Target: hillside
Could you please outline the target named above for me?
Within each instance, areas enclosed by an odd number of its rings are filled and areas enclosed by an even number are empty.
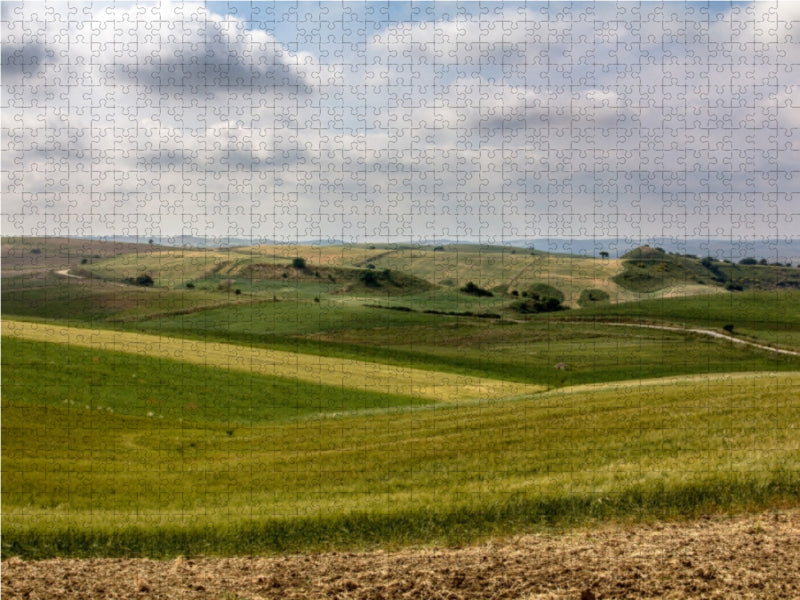
[[[90,255],[16,244],[17,257],[47,257],[32,270],[18,269],[21,259],[9,263],[2,286],[3,424],[3,555],[36,558],[75,556],[161,557],[306,552],[465,543],[526,533],[725,512],[744,512],[797,505],[797,395],[800,385],[800,290],[793,289],[794,270],[776,265],[732,264],[640,248],[618,260],[545,253],[528,249],[463,245],[262,246],[222,249],[97,246]]]
[[[557,290],[565,306],[577,308],[599,298],[612,304],[656,296],[681,296],[753,289],[795,288],[800,286],[800,271],[789,267],[765,265],[739,265],[671,254],[645,246],[630,251],[620,259],[596,258],[547,253],[520,248],[461,245],[423,246],[397,245],[289,246],[259,246],[222,249],[179,249],[142,245],[126,247],[116,244],[114,256],[78,246],[46,264],[70,266],[74,274],[112,282],[130,282],[144,274],[153,279],[155,287],[178,289],[186,287],[210,291],[239,289],[243,293],[276,295],[291,288],[314,296],[333,293],[358,296],[407,295],[436,291],[445,294],[456,291],[470,281],[497,294],[499,299],[488,303],[495,308],[536,286],[546,285]],[[294,259],[303,259],[303,269],[291,267]],[[19,250],[8,253],[19,257]]]

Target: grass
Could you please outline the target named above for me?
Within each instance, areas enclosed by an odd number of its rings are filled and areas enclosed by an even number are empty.
[[[610,519],[651,519],[797,503],[800,492],[800,360],[695,334],[608,325],[604,320],[675,324],[720,330],[733,324],[733,334],[800,348],[800,291],[753,291],[778,285],[776,267],[712,265],[746,290],[734,293],[696,283],[720,276],[694,259],[670,255],[633,257],[669,285],[663,289],[622,289],[611,280],[625,268],[622,261],[589,259],[506,248],[450,245],[440,249],[393,245],[325,247],[269,246],[225,250],[170,249],[142,246],[123,257],[116,246],[45,245],[37,255],[27,241],[7,250],[16,276],[3,278],[2,554],[28,557],[227,554],[248,554],[432,543],[464,543],[488,536],[581,526]],[[566,312],[522,318],[506,311],[513,291],[558,289],[573,307],[589,288],[600,301]],[[110,281],[66,279],[51,274],[64,256]],[[396,272],[395,290],[366,284],[361,272]],[[161,287],[146,289],[113,282],[150,272]],[[477,298],[457,291],[468,281],[495,291],[493,298]],[[423,311],[503,313],[503,320],[427,313]],[[703,289],[716,295],[667,298]],[[289,266],[296,256],[307,262],[302,272]],[[413,309],[408,311],[373,308],[375,304]]]
[[[262,375],[253,371],[237,372],[153,357],[83,347],[25,340],[2,336],[3,367],[13,371],[13,375],[4,379],[4,394],[26,404],[98,412],[102,414],[167,419],[196,424],[211,422],[244,428],[252,423],[293,420],[314,415],[431,404],[432,400],[424,400],[417,397],[357,390],[288,378]],[[37,386],[28,385],[29,381],[37,381]]]
[[[696,327],[710,327],[720,329],[727,324],[733,324],[735,332],[752,336],[766,341],[800,348],[800,291],[774,291],[747,291],[730,294],[696,296],[683,298],[668,298],[656,300],[644,300],[640,302],[587,307],[574,315],[580,317],[614,317],[678,323]]]
[[[58,319],[85,323],[136,320],[156,315],[189,313],[217,306],[251,301],[233,295],[206,292],[202,290],[176,290],[161,288],[150,288],[97,281],[69,279],[49,274],[37,279],[14,277],[7,286],[4,277],[2,303],[3,314],[42,319]]]
[[[3,553],[29,557],[261,553],[437,542],[460,543],[488,535],[518,533],[544,527],[564,527],[608,518],[683,516],[703,511],[749,509],[795,501],[800,491],[800,403],[800,374],[766,373],[686,379],[559,391],[514,401],[461,403],[285,422],[253,422],[229,436],[227,423],[191,423],[107,413],[59,403],[44,406],[6,392],[3,399]]]
[[[104,350],[111,350],[169,360],[174,359],[188,363],[294,379],[301,381],[377,393],[408,395],[448,402],[477,398],[492,398],[505,397],[540,391],[543,387],[511,382],[408,368],[369,362],[238,346],[99,329],[76,328],[34,323],[3,320],[3,336]]]

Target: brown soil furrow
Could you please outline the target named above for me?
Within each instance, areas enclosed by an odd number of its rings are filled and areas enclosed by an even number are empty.
[[[144,559],[115,559],[24,561],[11,558],[2,564],[2,598],[236,599],[277,598],[293,599],[308,598],[377,599],[381,598],[448,599],[573,599],[794,598],[800,597],[800,511],[793,510],[732,517],[714,517],[688,523],[660,523],[630,527],[616,526],[561,535],[529,535],[470,547],[285,556],[279,557],[198,558],[163,561]]]

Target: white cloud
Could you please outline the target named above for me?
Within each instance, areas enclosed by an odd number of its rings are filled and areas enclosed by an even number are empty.
[[[394,23],[373,36],[357,11],[346,11],[351,33],[331,46],[323,38],[325,15],[319,15],[318,39],[299,38],[290,48],[269,33],[234,17],[212,14],[201,4],[165,3],[126,6],[70,5],[63,13],[41,4],[3,5],[3,152],[5,179],[3,214],[14,233],[69,233],[70,227],[157,227],[167,234],[189,228],[198,234],[291,227],[321,235],[437,235],[437,230],[503,233],[545,227],[581,233],[588,225],[567,215],[591,213],[601,231],[610,231],[612,213],[644,213],[615,228],[659,228],[652,219],[666,218],[672,228],[704,204],[698,192],[719,200],[728,223],[712,226],[763,233],[774,224],[729,218],[754,198],[785,198],[800,156],[796,141],[800,120],[796,100],[800,5],[655,5],[646,11],[632,4],[581,6],[545,5],[528,7],[464,5],[451,20]],[[749,200],[729,195],[742,190],[742,171]]]

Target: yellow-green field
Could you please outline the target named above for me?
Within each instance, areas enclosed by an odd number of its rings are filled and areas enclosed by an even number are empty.
[[[371,362],[341,359],[217,343],[211,343],[127,332],[59,326],[17,321],[2,320],[2,335],[29,340],[115,351],[281,377],[333,386],[402,395],[408,395],[444,402],[475,399],[493,399],[534,393],[546,389],[541,386],[394,366]]]
[[[126,416],[115,402],[122,387],[97,383],[98,404],[85,406],[61,399],[70,395],[69,382],[46,384],[38,395],[14,386],[3,395],[4,552],[32,556],[241,554],[420,543],[456,542],[595,521],[687,516],[709,511],[753,509],[795,503],[800,491],[800,373],[754,373],[682,378],[569,388],[516,399],[323,414],[286,422],[254,419],[234,424],[216,415],[214,406],[200,407],[206,416],[192,422],[163,415]],[[51,369],[70,366],[69,375],[84,373],[88,383],[94,363],[73,346],[55,353],[38,345],[30,349],[47,357]],[[120,364],[119,377],[130,377],[129,369]],[[237,393],[230,382],[226,394]]]

